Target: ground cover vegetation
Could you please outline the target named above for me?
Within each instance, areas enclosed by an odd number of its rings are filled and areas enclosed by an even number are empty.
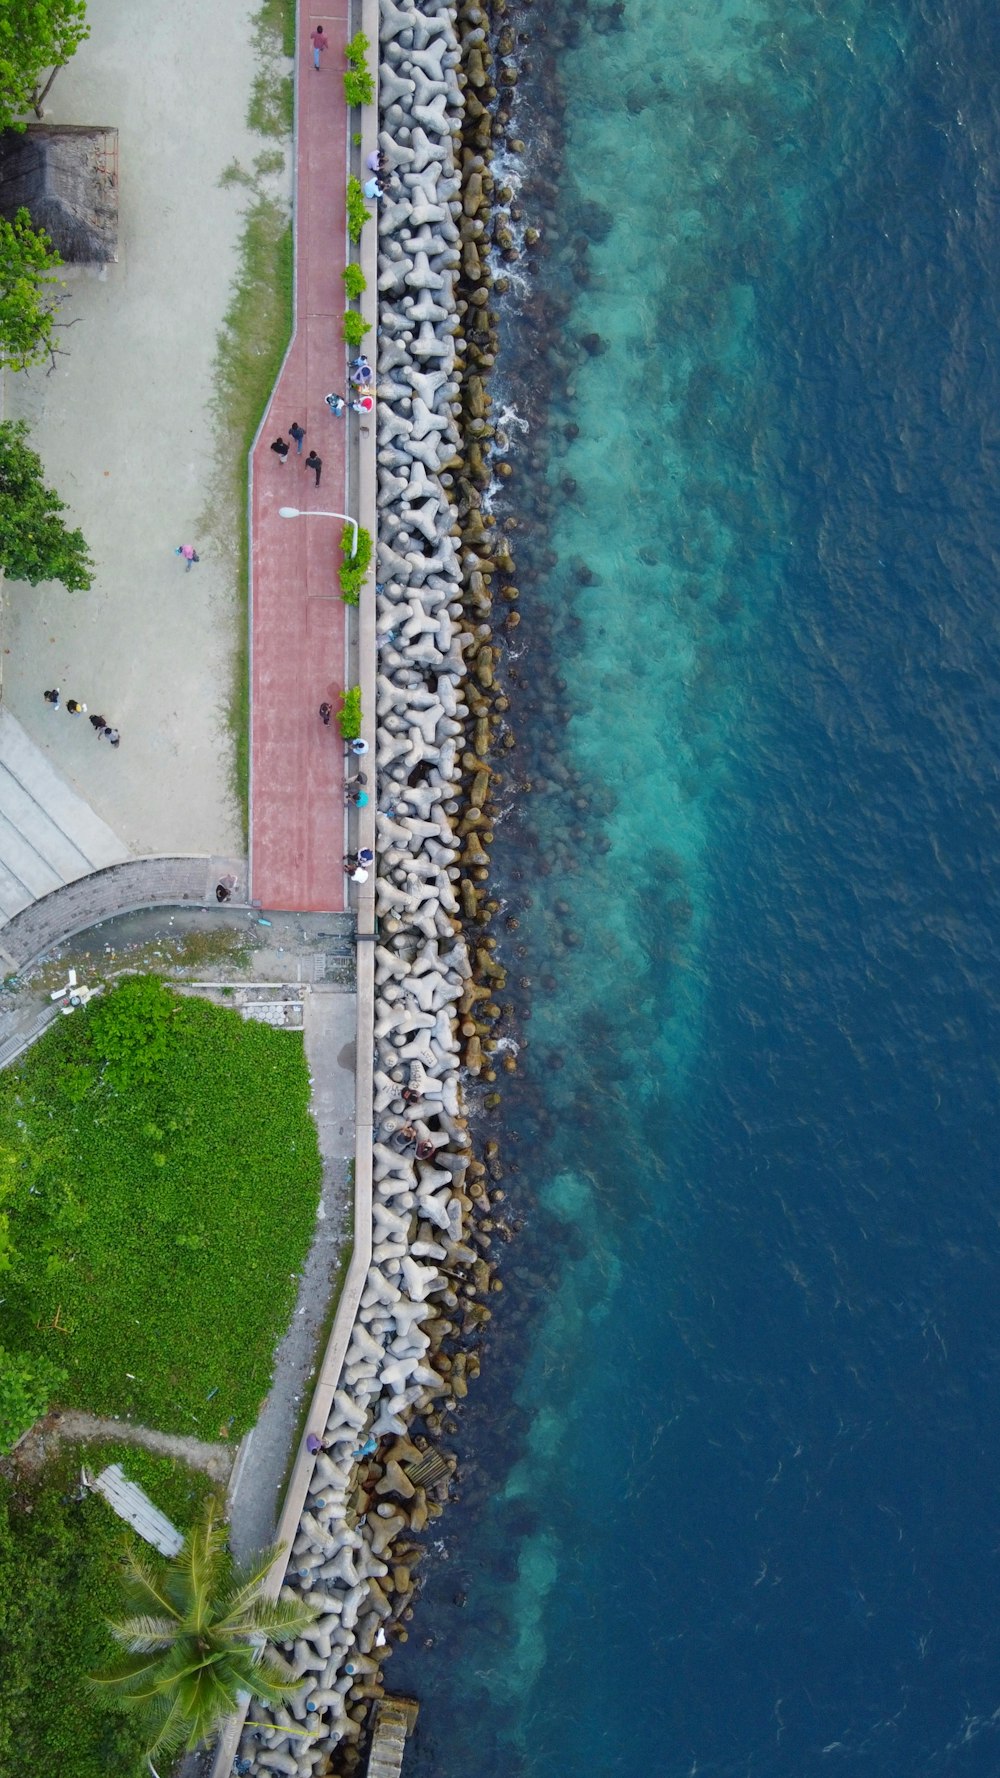
[[[105,1620],[120,1610],[122,1557],[133,1536],[99,1496],[78,1497],[81,1464],[93,1473],[116,1461],[183,1533],[194,1523],[213,1487],[206,1476],[173,1460],[121,1445],[65,1446],[36,1473],[9,1462],[0,1466],[0,1771],[8,1778],[148,1778],[141,1726],[122,1716],[87,1688],[88,1676],[112,1659],[115,1646]]]
[[[41,117],[43,103],[61,66],[65,65],[89,34],[84,0],[4,0],[0,10],[0,129],[24,130],[27,120],[24,114],[30,111]]]
[[[81,530],[68,528],[60,515],[67,509],[56,493],[45,485],[42,459],[26,444],[27,424],[21,420],[0,422],[0,565],[11,578],[36,585],[45,580],[58,580],[71,591],[86,590],[92,585],[94,566]]]
[[[214,1438],[240,1435],[255,1419],[270,1380],[273,1349],[293,1310],[297,1274],[312,1237],[321,1171],[315,1127],[308,1113],[309,1079],[300,1035],[246,1021],[228,1009],[174,993],[153,976],[136,976],[51,1029],[17,1066],[0,1075],[0,1203],[9,1220],[3,1332],[13,1366],[22,1359],[66,1372],[56,1399],[97,1413],[126,1415],[148,1426]]]
[[[314,1620],[315,1611],[302,1603],[265,1596],[262,1585],[282,1546],[275,1545],[242,1564],[233,1563],[226,1546],[226,1528],[217,1504],[210,1501],[188,1534],[178,1558],[168,1563],[134,1541],[124,1570],[122,1589],[126,1613],[109,1622],[110,1633],[125,1651],[111,1666],[93,1675],[91,1684],[130,1713],[142,1730],[147,1757],[168,1758],[206,1743],[247,1693],[275,1707],[299,1690],[302,1682],[270,1643],[293,1640]]]

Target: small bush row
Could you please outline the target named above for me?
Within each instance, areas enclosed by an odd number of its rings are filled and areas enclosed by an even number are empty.
[[[360,687],[351,687],[340,693],[342,707],[338,715],[338,724],[342,738],[349,741],[361,735],[361,694]]]
[[[359,595],[368,573],[372,561],[373,545],[371,534],[365,529],[358,527],[356,546],[354,546],[352,529],[345,527],[342,537],[341,548],[342,562],[339,572],[341,589],[344,602],[355,605],[359,603]]]

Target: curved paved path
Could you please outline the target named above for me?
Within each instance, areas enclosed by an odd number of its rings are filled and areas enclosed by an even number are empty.
[[[216,906],[215,887],[222,876],[235,875],[237,882],[235,905],[246,905],[247,861],[243,858],[194,856],[186,857],[155,857],[124,861],[70,883],[32,903],[0,929],[0,964],[14,973],[63,940],[106,918],[148,907],[189,904]]]
[[[347,260],[346,203],[349,139],[342,76],[348,31],[347,0],[328,7],[299,0],[296,78],[295,323],[293,338],[253,452],[251,481],[251,891],[265,908],[299,911],[338,911],[345,907],[343,749],[336,727],[324,728],[317,714],[322,701],[337,709],[346,680],[346,618],[337,576],[342,524],[329,517],[280,518],[281,505],[315,512],[348,510],[348,443],[357,417],[332,418],[323,399],[330,390],[344,394],[347,358],[340,321],[346,306],[342,273]],[[293,448],[284,466],[269,447],[278,434],[287,439],[293,421],[307,429],[302,455]],[[310,33],[321,21],[329,42],[319,73],[313,69]],[[311,448],[323,459],[320,488],[304,463]]]

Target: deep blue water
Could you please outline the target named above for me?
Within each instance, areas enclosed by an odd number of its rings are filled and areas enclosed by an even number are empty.
[[[463,1500],[438,1527],[445,1543],[389,1678],[424,1699],[411,1778],[632,1774],[992,1778],[1000,1769],[1000,956],[996,934],[1000,733],[1000,330],[1000,23],[982,0],[941,4],[627,0],[623,31],[604,13],[545,8],[567,111],[565,143],[545,118],[546,46],[518,120],[552,221],[523,324],[507,327],[504,392],[523,415],[545,387],[532,434],[512,431],[520,622],[509,665],[515,747],[505,768],[496,868],[506,904],[513,1037],[530,1039],[497,1121],[520,1235],[509,1248],[482,1376],[462,1414]]]

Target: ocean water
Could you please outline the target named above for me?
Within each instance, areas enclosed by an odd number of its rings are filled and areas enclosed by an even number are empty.
[[[1000,25],[983,1],[625,0],[624,12],[558,3],[519,15],[531,67],[518,104],[525,219],[543,218],[546,252],[506,296],[503,385],[514,473],[496,497],[515,529],[520,626],[508,632],[512,735],[495,846],[514,1076],[495,1121],[518,1238],[507,1247],[481,1376],[461,1414],[462,1500],[435,1529],[439,1547],[389,1683],[423,1698],[410,1778],[625,1775],[896,1778],[1000,1772],[1000,951],[998,939],[1000,708],[1000,329]]]

